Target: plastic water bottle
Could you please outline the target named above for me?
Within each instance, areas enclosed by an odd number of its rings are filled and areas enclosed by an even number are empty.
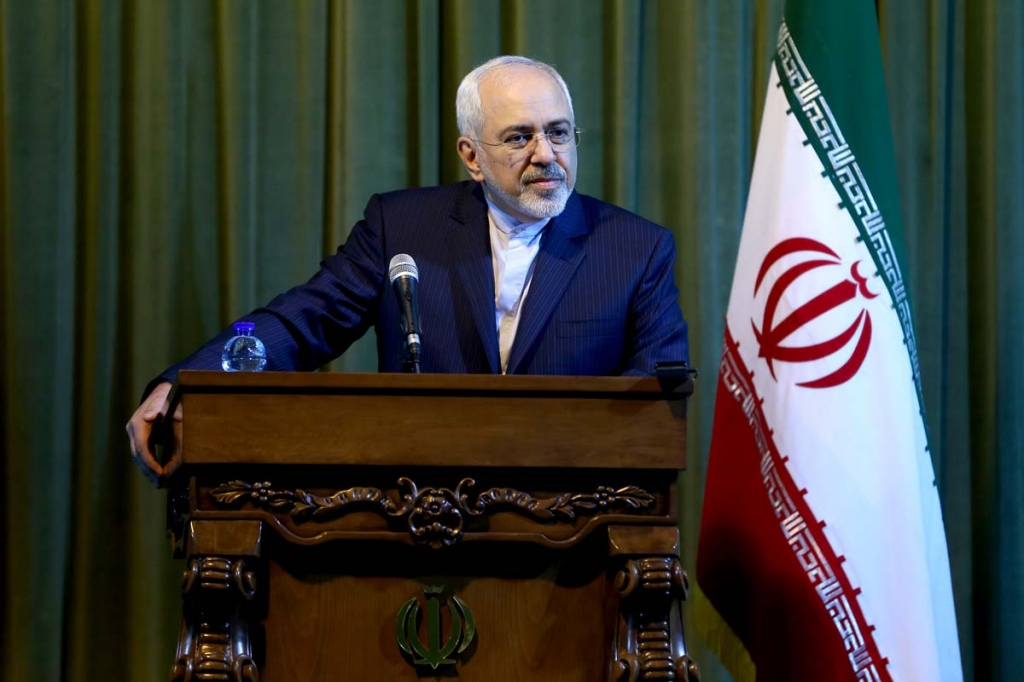
[[[222,354],[222,367],[224,371],[262,371],[266,365],[266,350],[264,345],[254,334],[255,324],[250,322],[239,322],[234,324],[234,336],[225,344]]]

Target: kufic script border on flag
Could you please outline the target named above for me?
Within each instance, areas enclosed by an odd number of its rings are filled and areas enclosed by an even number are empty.
[[[803,498],[774,442],[749,370],[739,354],[736,343],[727,326],[719,376],[723,386],[736,400],[747,420],[760,454],[760,470],[765,492],[787,542],[808,579],[818,594],[841,638],[857,680],[864,682],[878,682],[890,679],[871,632],[874,628],[868,623],[856,600],[857,593],[842,570],[835,570],[832,566],[839,566],[843,559],[836,555],[817,520]],[[877,661],[881,661],[884,678],[880,673]]]

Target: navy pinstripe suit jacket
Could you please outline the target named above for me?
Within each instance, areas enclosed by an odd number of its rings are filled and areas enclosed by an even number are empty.
[[[418,265],[423,347],[421,370],[432,373],[500,373],[494,302],[494,280],[486,204],[480,185],[468,181],[448,186],[397,191],[372,197],[346,242],[309,281],[283,294],[243,319],[256,323],[256,335],[267,345],[268,370],[314,370],[343,352],[372,326],[376,328],[380,372],[402,372],[403,349],[398,306],[388,281],[388,265],[394,254],[408,253]],[[574,192],[562,214],[551,220],[543,237],[509,360],[508,373],[579,375],[652,374],[657,361],[688,360],[687,328],[678,304],[674,275],[674,242],[669,231],[622,209]],[[220,369],[220,351],[231,334],[230,327],[182,362],[163,373],[161,379],[175,381],[179,369]]]

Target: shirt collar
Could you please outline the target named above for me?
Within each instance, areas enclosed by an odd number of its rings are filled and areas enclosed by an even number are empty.
[[[493,223],[503,233],[510,237],[522,236],[528,238],[536,235],[550,222],[550,218],[543,218],[534,222],[522,222],[498,208],[485,194],[489,214]]]

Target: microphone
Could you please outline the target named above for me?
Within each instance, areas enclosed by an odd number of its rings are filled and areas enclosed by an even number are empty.
[[[405,253],[396,255],[390,260],[389,271],[389,278],[396,296],[401,316],[401,329],[405,352],[405,365],[408,371],[418,374],[421,346],[420,324],[417,298],[418,286],[418,269],[412,257]]]

